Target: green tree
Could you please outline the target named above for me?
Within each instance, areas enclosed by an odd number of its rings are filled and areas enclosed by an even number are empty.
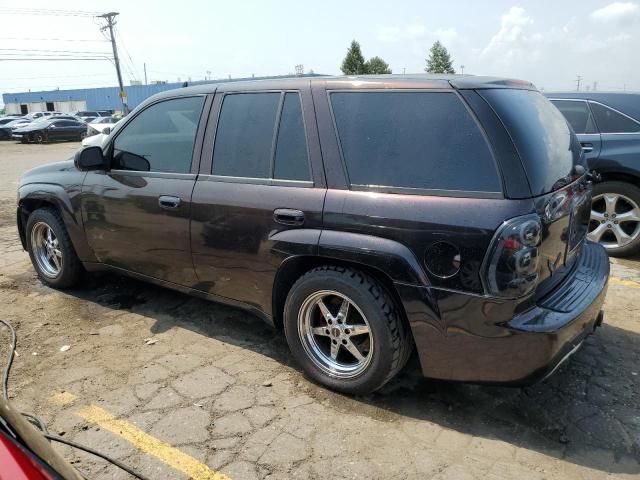
[[[357,41],[353,40],[342,63],[341,68],[344,75],[359,75],[368,73],[366,67],[365,61],[361,51],[360,45]]]
[[[365,63],[365,67],[368,74],[391,74],[392,72],[388,65],[382,58],[378,56],[374,56]]]
[[[427,64],[425,71],[429,73],[440,73],[455,74],[451,59],[448,50],[442,45],[440,41],[436,41],[431,48],[429,58],[425,60]]]

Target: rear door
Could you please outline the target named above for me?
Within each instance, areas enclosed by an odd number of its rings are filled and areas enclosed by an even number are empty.
[[[576,99],[551,99],[551,101],[561,112],[565,117],[577,135],[589,166],[593,169],[594,160],[599,157],[602,143],[600,134],[597,129],[589,104],[586,100]]]
[[[152,104],[136,114],[116,135],[105,151],[111,162],[111,170],[88,172],[83,187],[83,216],[87,240],[99,261],[109,265],[177,284],[191,286],[196,282],[191,256],[189,233],[189,224],[191,212],[191,197],[197,173],[201,141],[210,103],[205,95],[165,99]]]
[[[193,259],[201,291],[249,304],[261,312],[271,313],[272,289],[276,271],[288,251],[292,248],[303,254],[314,254],[322,223],[322,209],[326,191],[315,124],[313,107],[307,81],[304,88],[282,91],[236,91],[217,93],[205,140],[201,170],[193,193],[191,232]],[[290,233],[300,241],[292,246]]]

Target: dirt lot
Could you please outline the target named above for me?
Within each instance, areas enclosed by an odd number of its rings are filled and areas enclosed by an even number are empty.
[[[61,292],[44,287],[36,278],[27,255],[21,248],[14,223],[17,182],[22,172],[37,165],[70,157],[79,144],[21,145],[3,141],[0,147],[0,315],[14,324],[19,335],[18,352],[10,384],[12,398],[20,408],[40,414],[53,432],[97,448],[135,467],[154,479],[206,478],[259,479],[302,478],[433,479],[585,479],[640,478],[640,259],[612,260],[612,279],[606,304],[605,324],[550,380],[529,388],[515,389],[436,382],[421,378],[415,358],[399,377],[377,394],[355,399],[330,392],[309,382],[292,362],[282,335],[247,313],[113,275],[92,276],[81,290]],[[128,478],[123,473],[92,458],[61,446],[61,452],[91,479]],[[7,352],[6,332],[1,330],[0,354]]]

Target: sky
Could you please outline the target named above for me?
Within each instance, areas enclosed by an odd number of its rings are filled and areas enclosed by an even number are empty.
[[[183,81],[222,78],[290,74],[301,63],[306,71],[340,75],[340,64],[352,39],[359,41],[365,57],[381,56],[395,73],[422,73],[430,46],[438,39],[448,48],[457,72],[527,79],[545,90],[575,90],[578,75],[582,89],[640,91],[640,0],[624,1],[591,0],[485,1],[452,1],[398,0],[394,2],[373,0],[307,2],[298,0],[228,1],[183,0],[179,2],[118,0],[93,2],[71,0],[60,2],[25,0],[17,3],[0,0],[0,58],[21,58],[26,53],[91,52],[87,55],[110,55],[110,45],[100,32],[101,20],[88,16],[26,14],[23,9],[62,9],[72,12],[94,10],[119,12],[116,32],[125,83],[144,79],[143,66],[146,62],[148,80]],[[0,93],[117,85],[115,69],[111,61],[0,61]]]

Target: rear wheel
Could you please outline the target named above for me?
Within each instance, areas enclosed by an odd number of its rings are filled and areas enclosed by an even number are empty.
[[[640,251],[640,188],[628,183],[615,181],[607,181],[595,185],[593,189],[593,196],[588,238],[603,245],[611,256],[625,256]]]
[[[43,208],[34,211],[29,217],[26,227],[27,248],[33,265],[39,277],[46,285],[56,288],[69,288],[77,284],[84,269],[76,254],[65,226],[59,212],[51,208]]]
[[[314,269],[300,278],[291,289],[285,306],[284,323],[286,338],[293,355],[309,376],[318,382],[332,389],[351,394],[366,394],[378,389],[397,374],[404,365],[409,355],[411,346],[408,330],[402,321],[393,301],[382,286],[372,278],[358,271],[341,267],[325,266]]]

